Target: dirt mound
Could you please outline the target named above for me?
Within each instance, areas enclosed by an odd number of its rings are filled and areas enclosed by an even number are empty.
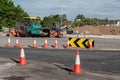
[[[82,34],[87,33],[85,34],[99,35],[120,35],[120,27],[116,27],[102,26],[86,26],[82,27],[77,27],[72,30],[75,32],[77,31]]]

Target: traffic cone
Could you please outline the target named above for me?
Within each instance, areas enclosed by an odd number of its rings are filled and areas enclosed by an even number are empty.
[[[92,39],[89,39],[89,49],[93,49],[92,43]]]
[[[77,74],[82,74],[82,71],[80,63],[79,50],[77,48],[76,52],[76,56],[74,68],[74,73]]]
[[[35,37],[34,39],[33,48],[37,48],[36,39]]]
[[[69,41],[68,39],[66,46],[67,50],[68,49],[70,48]]]
[[[22,65],[26,64],[26,60],[24,50],[24,46],[22,44],[21,48],[20,61],[19,63]]]
[[[54,45],[54,48],[58,48],[58,42],[56,38]]]
[[[8,33],[4,30],[3,33],[5,35]]]
[[[19,47],[18,38],[16,38],[15,47]]]
[[[7,46],[10,47],[11,46],[10,37],[8,39]]]
[[[46,38],[45,40],[43,48],[44,46],[44,48],[48,48],[48,43]]]

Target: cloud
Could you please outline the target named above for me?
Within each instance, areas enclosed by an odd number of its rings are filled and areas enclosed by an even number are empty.
[[[65,13],[68,15],[68,18],[73,20],[78,14],[83,14],[88,17],[93,17],[104,18],[108,17],[111,18],[115,18],[115,17],[119,19],[120,19],[120,14],[119,16],[120,10],[120,1],[118,0],[14,0],[15,4],[18,5],[18,4],[22,6],[21,7],[31,15],[36,15],[41,17],[48,16],[52,14]]]

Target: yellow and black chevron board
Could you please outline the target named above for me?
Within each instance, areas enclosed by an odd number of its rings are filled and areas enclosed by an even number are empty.
[[[72,47],[76,47],[85,48],[89,48],[90,44],[91,41],[93,48],[94,46],[94,40],[92,39],[80,38],[69,38],[69,45]]]

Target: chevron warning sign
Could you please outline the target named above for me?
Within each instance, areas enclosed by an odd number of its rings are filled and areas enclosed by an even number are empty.
[[[93,40],[89,39],[83,38],[69,38],[69,43],[71,47],[76,47],[85,48],[89,48],[89,41],[91,40],[92,42],[93,48],[94,46],[94,40],[92,39]]]

